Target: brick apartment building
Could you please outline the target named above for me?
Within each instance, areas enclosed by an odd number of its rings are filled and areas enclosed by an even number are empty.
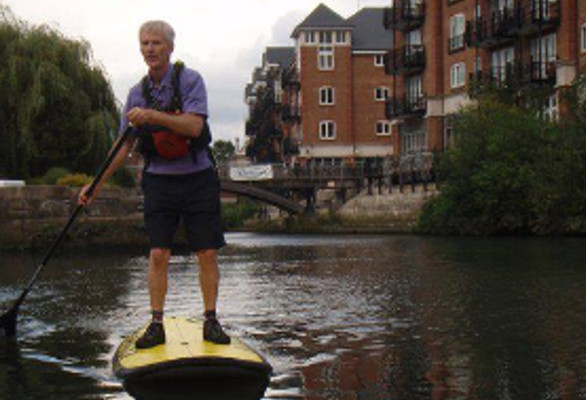
[[[280,124],[273,136],[271,152],[287,158],[287,148],[301,158],[337,161],[389,156],[395,153],[391,131],[391,124],[385,116],[385,103],[391,89],[393,77],[385,73],[384,55],[392,45],[392,37],[383,25],[384,8],[364,8],[346,20],[325,5],[321,4],[294,29],[292,36],[295,45],[288,48],[268,47],[264,53],[263,64],[253,75],[252,82],[246,87],[246,98],[250,108],[250,121],[254,120],[262,97],[268,96],[275,105],[270,112],[265,114],[265,121],[280,119]],[[267,137],[259,125],[247,124],[247,134],[252,141]]]
[[[450,144],[451,129],[449,116],[470,101],[468,93],[474,82],[490,82],[498,86],[525,88],[529,86],[551,89],[550,96],[544,108],[553,118],[559,113],[558,89],[570,85],[586,62],[586,0],[395,0],[385,15],[385,26],[394,37],[394,46],[386,56],[387,71],[395,77],[392,93],[387,104],[387,117],[395,122],[393,134],[399,139],[398,147],[401,153],[421,150],[442,151]]]
[[[469,91],[478,81],[511,88],[539,87],[551,92],[544,110],[555,118],[559,111],[558,90],[569,85],[586,66],[586,0],[393,0],[388,8],[364,8],[346,20],[322,3],[296,27],[292,35],[294,46],[285,48],[268,48],[246,92],[252,115],[258,103],[258,94],[269,88],[275,105],[271,114],[275,127],[274,153],[286,157],[285,147],[293,154],[313,159],[357,160],[426,151],[444,151],[451,143],[450,116],[470,101]],[[247,134],[253,141],[258,134],[258,129],[247,129]]]

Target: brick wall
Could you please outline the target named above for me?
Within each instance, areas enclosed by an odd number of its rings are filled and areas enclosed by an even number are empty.
[[[353,143],[351,118],[352,112],[351,104],[352,92],[351,81],[352,77],[351,70],[351,53],[349,47],[336,46],[334,52],[334,69],[330,71],[319,71],[318,66],[317,46],[303,46],[300,50],[301,65],[300,76],[302,84],[301,88],[303,124],[303,145],[338,144],[345,145]],[[336,137],[334,142],[319,140],[319,122],[325,120],[334,120],[336,124]],[[319,87],[331,86],[335,88],[335,106],[319,105]]]
[[[375,130],[377,121],[385,120],[385,101],[375,101],[375,89],[378,87],[387,87],[390,94],[392,90],[392,77],[386,74],[383,67],[378,67],[374,65],[374,54],[355,54],[353,57],[353,110],[354,120],[353,127],[355,134],[356,143],[367,144],[391,145],[392,141],[391,136],[377,136]]]

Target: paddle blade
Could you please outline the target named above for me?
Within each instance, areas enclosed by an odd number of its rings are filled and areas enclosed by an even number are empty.
[[[17,319],[18,307],[14,306],[9,310],[5,313],[0,316],[0,337],[15,337],[16,335]]]

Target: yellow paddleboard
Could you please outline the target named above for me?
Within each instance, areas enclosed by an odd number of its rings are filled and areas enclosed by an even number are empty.
[[[268,384],[272,368],[264,358],[238,338],[231,336],[231,345],[218,345],[203,340],[203,321],[194,318],[178,317],[165,317],[164,322],[166,343],[149,349],[136,349],[135,342],[145,332],[146,326],[139,329],[123,340],[114,355],[113,364],[114,374],[124,382],[126,387],[139,388],[154,384],[160,388],[162,383],[184,388],[187,382],[199,391],[204,389],[213,391],[226,389],[226,384],[231,387],[242,386],[261,396]]]

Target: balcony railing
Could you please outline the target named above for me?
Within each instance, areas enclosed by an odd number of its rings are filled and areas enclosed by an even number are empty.
[[[425,58],[425,49],[423,45],[409,45],[397,49],[393,49],[386,53],[384,58],[385,64],[385,70],[387,74],[393,74],[402,73],[405,75],[412,75],[420,73],[425,69],[426,62]]]
[[[467,21],[466,40],[469,46],[491,47],[499,45],[512,40],[519,32],[522,25],[519,8],[506,8],[494,12],[488,17],[480,17],[472,21]]]
[[[301,114],[299,106],[293,106],[288,104],[281,106],[281,118],[283,122],[300,122],[301,118]]]
[[[556,61],[537,61],[531,60],[528,67],[528,74],[530,82],[535,83],[544,83],[555,84],[556,80]]]
[[[291,68],[283,72],[281,81],[282,83],[282,87],[297,90],[301,89],[300,88],[300,80],[297,72],[295,68]]]
[[[532,0],[530,4],[523,6],[519,2],[513,7],[508,7],[501,10],[494,11],[489,17],[483,17],[467,22],[466,37],[466,41],[469,46],[490,47],[497,46],[512,40],[518,35],[533,35],[541,32],[544,33],[559,27],[561,23],[561,5],[560,0],[553,1],[549,0]]]
[[[480,71],[470,74],[470,81],[473,87],[484,86],[488,86],[503,89],[507,89],[516,90],[525,86],[538,84],[543,85],[554,85],[556,81],[556,68],[555,61],[540,61],[530,60],[529,62],[523,63],[509,64],[505,66],[492,67],[487,71]]]
[[[385,104],[385,112],[386,118],[390,120],[395,118],[411,116],[421,116],[425,114],[427,104],[425,96],[422,94],[415,96],[404,96],[388,98]]]
[[[413,0],[395,0],[394,7],[386,8],[384,12],[383,22],[385,29],[397,29],[403,31],[407,31],[416,29],[422,26],[425,20],[425,4],[424,0],[417,2]]]

